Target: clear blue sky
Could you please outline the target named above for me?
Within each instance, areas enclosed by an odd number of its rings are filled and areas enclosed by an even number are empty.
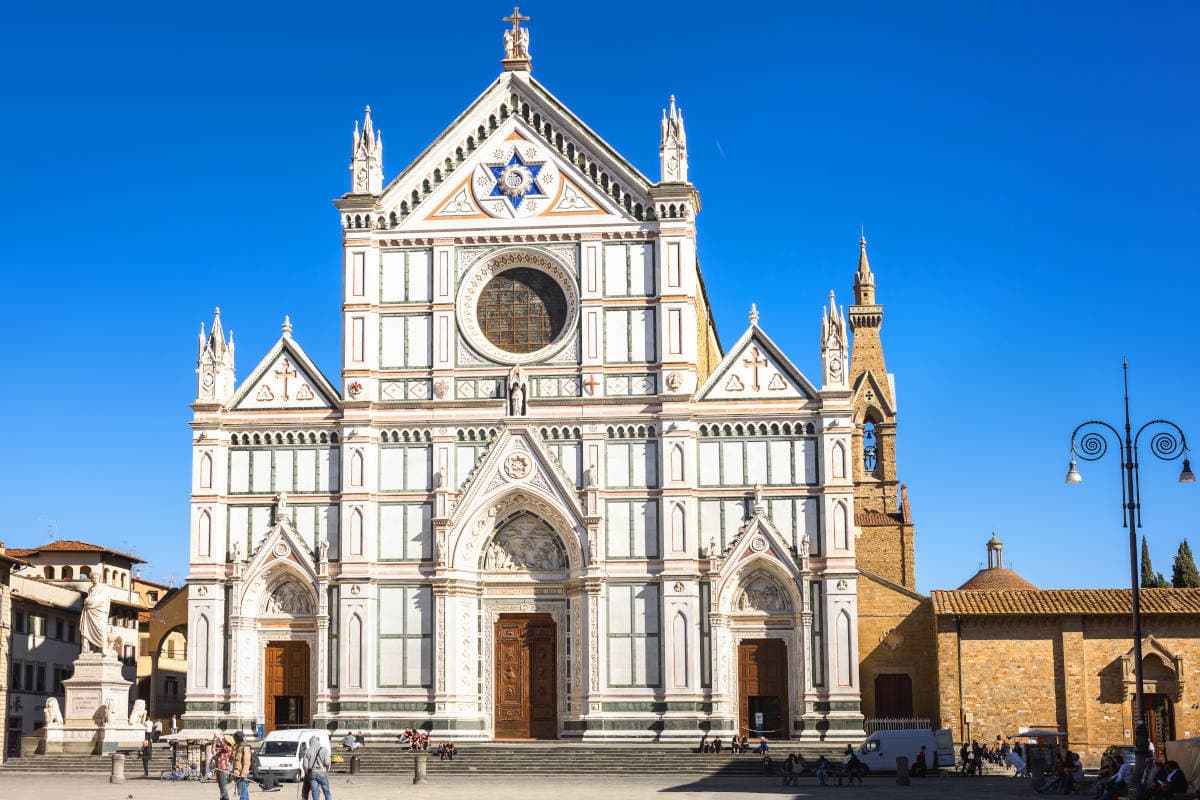
[[[1116,460],[1084,466],[1084,486],[1063,487],[1069,431],[1083,418],[1119,416],[1121,356],[1130,358],[1135,417],[1169,416],[1200,440],[1195,315],[1199,114],[1197,102],[1199,5],[1192,3],[610,3],[529,3],[534,75],[647,174],[656,178],[659,110],[674,92],[687,116],[692,178],[701,191],[700,256],[722,337],[729,344],[743,331],[750,302],[758,302],[763,326],[807,373],[818,374],[819,311],[831,287],[847,303],[863,224],[886,315],[883,334],[900,401],[899,463],[917,521],[919,587],[955,587],[979,566],[990,531],[999,531],[1010,563],[1041,587],[1126,584]],[[5,188],[0,203],[4,372],[0,536],[16,547],[44,541],[48,533],[138,549],[159,577],[186,572],[190,410],[197,329],[218,303],[237,336],[240,376],[245,378],[291,313],[297,337],[329,375],[339,371],[339,227],[330,200],[347,189],[351,126],[369,102],[384,133],[386,175],[393,177],[498,74],[505,3],[67,4],[10,7],[0,34],[0,148]],[[1157,568],[1167,573],[1178,539],[1196,534],[1200,488],[1175,485],[1177,467],[1144,461],[1145,524]]]

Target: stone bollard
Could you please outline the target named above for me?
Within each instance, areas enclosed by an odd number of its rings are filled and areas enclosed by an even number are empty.
[[[415,754],[414,761],[414,771],[413,784],[423,784],[427,783],[427,767],[428,753],[423,751],[419,751]]]
[[[911,784],[911,779],[909,773],[909,762],[907,757],[903,756],[896,757],[896,768],[897,776],[896,781],[898,785],[907,786]]]
[[[117,751],[111,754],[111,771],[109,781],[111,783],[125,783],[125,756]]]

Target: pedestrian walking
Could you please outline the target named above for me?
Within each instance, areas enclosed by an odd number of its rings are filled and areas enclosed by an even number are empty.
[[[213,754],[213,767],[219,791],[220,800],[229,800],[228,787],[230,779],[231,762],[233,755],[233,748],[228,738],[222,734],[214,737],[212,746]]]
[[[149,778],[149,766],[152,755],[152,746],[148,735],[144,739],[139,749],[138,753],[143,765],[143,778]]]
[[[171,734],[174,735],[178,733],[178,721],[177,716],[173,714],[170,720],[170,726]]]
[[[235,750],[233,761],[232,775],[237,789],[239,800],[249,800],[249,784],[252,760],[251,747],[245,740],[244,734],[239,730],[234,734]]]
[[[323,745],[319,737],[313,736],[309,740],[308,749],[304,762],[305,769],[309,776],[310,794],[311,800],[316,800],[319,796],[319,790],[323,790],[324,800],[332,800],[328,773],[330,768],[330,753],[328,748]]]

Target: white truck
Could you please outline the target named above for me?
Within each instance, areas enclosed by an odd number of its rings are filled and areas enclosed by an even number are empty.
[[[948,729],[935,730],[918,729],[914,730],[884,730],[873,733],[863,742],[858,751],[859,760],[872,772],[886,772],[896,770],[896,757],[905,756],[911,767],[923,746],[925,747],[927,768],[931,770],[938,768],[952,768],[957,764],[952,732]]]
[[[329,731],[321,729],[289,729],[273,731],[266,736],[258,751],[260,773],[273,772],[280,780],[295,781],[300,778],[302,760],[311,737],[317,736],[325,748],[330,748]]]

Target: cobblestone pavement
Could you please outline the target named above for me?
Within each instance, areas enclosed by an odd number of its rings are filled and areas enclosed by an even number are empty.
[[[862,787],[819,787],[811,777],[797,787],[783,787],[777,778],[715,778],[696,781],[668,776],[622,776],[604,779],[588,776],[576,782],[557,779],[494,777],[472,779],[468,776],[436,779],[422,786],[412,786],[410,777],[400,784],[394,776],[332,776],[333,800],[438,800],[481,796],[491,800],[580,800],[593,797],[615,800],[667,799],[670,795],[727,800],[740,800],[767,796],[779,798],[871,798],[875,800],[942,798],[967,798],[981,800],[1035,796],[1028,781],[1004,777],[963,778],[951,776],[914,780],[912,786],[898,786],[893,778],[868,778]],[[5,800],[59,800],[219,800],[216,784],[166,783],[156,780],[131,779],[123,784],[111,784],[102,775],[31,775],[0,772],[0,792]],[[297,800],[297,784],[285,784],[280,792],[264,793],[251,784],[251,800]]]

